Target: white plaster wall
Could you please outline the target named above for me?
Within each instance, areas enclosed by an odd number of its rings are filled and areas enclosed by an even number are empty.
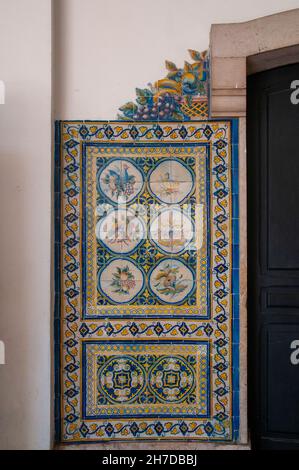
[[[299,0],[251,0],[247,2],[239,0],[62,0],[54,0],[56,21],[55,34],[56,79],[55,84],[55,117],[61,119],[115,119],[119,106],[134,98],[134,87],[143,87],[147,84],[165,76],[164,59],[170,59],[181,65],[188,57],[187,48],[202,50],[208,48],[210,25],[214,23],[239,22],[299,7]]]
[[[50,391],[50,323],[50,270],[51,182],[51,0],[0,0],[0,77],[6,83],[6,105],[0,105],[0,339],[4,340],[6,348],[6,365],[0,365],[0,449],[47,449],[50,445],[51,396]]]

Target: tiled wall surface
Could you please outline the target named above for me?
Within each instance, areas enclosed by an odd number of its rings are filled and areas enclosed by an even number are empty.
[[[56,122],[56,312],[55,319],[56,341],[56,422],[57,440],[65,442],[83,442],[131,439],[195,439],[205,441],[235,441],[238,435],[239,421],[238,386],[239,278],[238,243],[238,137],[237,120],[222,121],[156,122]]]

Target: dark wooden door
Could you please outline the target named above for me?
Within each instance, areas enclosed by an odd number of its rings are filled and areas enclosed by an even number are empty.
[[[299,105],[291,102],[291,83],[295,80],[299,80],[299,64],[294,64],[253,75],[248,78],[247,168],[248,174],[248,255],[249,267],[248,271],[249,379],[249,419],[252,441],[256,448],[269,449],[299,449]]]

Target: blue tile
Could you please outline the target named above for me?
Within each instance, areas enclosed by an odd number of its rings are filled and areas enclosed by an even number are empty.
[[[239,273],[240,275],[239,269],[232,268],[232,293],[234,294],[238,294],[239,292]]]
[[[232,168],[232,194],[235,195],[239,193],[239,174],[238,169],[234,168]]]
[[[235,118],[231,120],[232,126],[232,144],[234,145],[238,145],[239,141],[239,120]]]
[[[238,218],[239,218],[239,198],[238,194],[233,194],[232,197],[232,213],[233,219]]]
[[[239,244],[239,219],[233,219],[232,222],[233,238],[232,243],[235,244]]]
[[[238,145],[232,145],[231,149],[232,155],[231,167],[234,169],[238,169],[239,167],[239,162],[238,149],[239,151]]]
[[[232,250],[232,255],[233,267],[234,269],[238,269],[239,267],[239,245],[235,244],[234,244],[231,246]]]
[[[239,344],[239,339],[240,339],[239,335],[240,335],[239,327],[240,325],[239,320],[238,318],[234,318],[233,321],[233,343],[235,344]]]
[[[234,319],[238,319],[239,317],[240,304],[239,301],[239,293],[234,293],[232,294],[233,308],[233,317]]]

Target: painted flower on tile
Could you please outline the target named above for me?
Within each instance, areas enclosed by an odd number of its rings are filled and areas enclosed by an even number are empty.
[[[115,274],[114,272],[112,276],[113,277],[111,285],[111,286],[116,289],[113,291],[124,295],[129,294],[130,290],[135,288],[136,284],[135,278],[128,265],[122,268],[118,267],[117,266]]]
[[[115,304],[129,303],[143,291],[145,287],[145,272],[131,259],[122,257],[118,258],[114,257],[110,262],[103,266],[98,276],[98,292],[109,299],[109,302]]]
[[[188,120],[194,118],[208,118],[207,98],[208,92],[208,65],[207,50],[201,53],[190,49],[189,53],[193,61],[193,64],[186,61],[183,68],[178,68],[172,61],[166,61],[165,63],[168,73],[166,77],[157,81],[153,84],[149,84],[149,87],[144,89],[136,88],[136,102],[129,102],[119,108],[122,114],[118,116],[119,119],[130,120]]]

